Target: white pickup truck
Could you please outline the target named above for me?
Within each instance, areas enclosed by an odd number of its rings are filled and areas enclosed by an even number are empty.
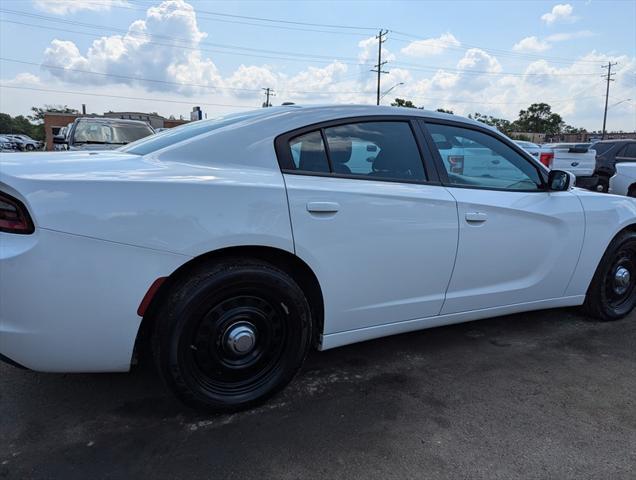
[[[539,161],[550,169],[563,170],[573,173],[576,177],[576,186],[592,190],[597,190],[599,186],[599,176],[594,174],[596,166],[596,152],[590,148],[590,144],[586,143],[551,143],[542,145],[539,155]]]

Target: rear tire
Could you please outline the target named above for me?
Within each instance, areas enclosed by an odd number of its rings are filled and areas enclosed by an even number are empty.
[[[622,232],[610,244],[600,262],[587,292],[584,310],[591,316],[603,321],[611,321],[623,318],[629,314],[636,305],[636,232]]]
[[[233,259],[223,262],[199,267],[187,278],[174,285],[169,296],[158,311],[153,338],[153,352],[160,372],[169,387],[180,400],[192,406],[220,411],[234,411],[250,407],[261,402],[283,388],[301,368],[311,344],[312,328],[310,308],[302,290],[288,274],[264,262],[246,259]]]
[[[636,185],[631,185],[628,190],[627,196],[632,197],[636,197]]]

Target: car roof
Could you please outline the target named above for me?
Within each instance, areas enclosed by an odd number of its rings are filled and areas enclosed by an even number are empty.
[[[335,119],[361,116],[412,116],[455,121],[475,125],[497,131],[496,128],[478,121],[457,115],[415,108],[369,105],[347,104],[327,104],[323,105],[288,105],[263,108],[236,114],[242,116],[256,118],[263,120],[269,117],[276,117],[284,113],[287,117],[294,116],[304,119],[306,125],[324,121],[328,117]],[[201,122],[214,121],[217,119],[208,119]]]
[[[595,144],[604,143],[602,144],[609,143],[619,143],[632,142],[636,141],[636,139],[609,139],[605,140],[601,140],[597,142],[595,142]]]

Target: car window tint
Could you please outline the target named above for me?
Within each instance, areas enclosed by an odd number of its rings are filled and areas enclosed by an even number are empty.
[[[317,172],[328,173],[330,169],[324,145],[320,131],[318,130],[291,139],[290,144],[290,148],[295,168],[300,171],[309,172]]]
[[[624,149],[622,150],[620,155],[621,157],[636,160],[636,143],[631,143],[626,145]]]
[[[487,134],[475,130],[452,126],[435,124],[428,124],[427,127],[440,154],[451,184],[461,186],[469,186],[507,190],[541,190],[542,181],[538,169],[525,158],[503,142]]]
[[[599,155],[604,153],[614,146],[615,144],[611,143],[607,143],[603,142],[605,143],[597,143],[590,147],[592,149]]]
[[[327,141],[331,163],[334,173],[358,176],[371,179],[383,179],[417,181],[424,181],[426,177],[418,147],[409,124],[405,122],[359,122],[324,129]]]

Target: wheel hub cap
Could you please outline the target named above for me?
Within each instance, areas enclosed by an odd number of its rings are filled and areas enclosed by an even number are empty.
[[[225,347],[231,352],[237,355],[246,355],[252,351],[256,343],[256,333],[254,328],[251,324],[245,323],[235,324],[227,329],[225,336]]]
[[[625,293],[629,287],[631,280],[631,276],[630,271],[626,268],[621,266],[615,271],[614,280],[614,290],[618,295]]]

